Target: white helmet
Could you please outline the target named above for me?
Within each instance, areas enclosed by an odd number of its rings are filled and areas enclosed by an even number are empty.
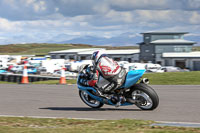
[[[101,50],[93,52],[92,56],[91,57],[91,61],[92,59],[95,64],[98,62],[98,61],[100,57],[107,56],[105,53],[105,50]]]

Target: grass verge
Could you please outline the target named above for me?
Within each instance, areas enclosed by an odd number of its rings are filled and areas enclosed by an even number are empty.
[[[0,81],[0,84],[17,84],[13,82],[12,82]]]
[[[59,80],[46,80],[48,81],[44,81],[32,82],[32,84],[59,84]],[[66,83],[69,84],[76,84],[77,80],[75,79],[69,79],[71,80],[66,80]]]
[[[194,71],[190,72],[175,72],[157,73],[147,73],[143,75],[144,78],[148,78],[150,80],[150,84],[153,85],[200,85],[200,71]],[[43,81],[33,82],[30,84],[59,84],[59,80],[49,80],[47,81]],[[72,79],[70,80],[66,80],[67,84],[76,84],[76,79]],[[10,82],[8,82],[0,81],[0,84],[4,84],[8,83],[9,84],[14,84]]]
[[[135,133],[200,133],[200,128],[195,128],[173,127],[168,127],[150,126],[150,124],[154,123],[153,121],[131,120],[127,119],[117,120],[83,120],[65,119],[57,118],[59,119],[41,118],[36,118],[16,117],[0,117],[0,132],[3,133],[27,133],[25,132],[32,133],[84,133]]]
[[[150,80],[150,84],[155,85],[200,85],[200,71],[193,71],[191,72],[174,72],[158,73],[150,73],[144,74],[144,76],[142,77],[148,78]]]

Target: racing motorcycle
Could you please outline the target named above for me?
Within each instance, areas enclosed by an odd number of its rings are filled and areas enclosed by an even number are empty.
[[[93,87],[81,84],[81,79],[90,79],[89,77],[91,76],[87,71],[89,68],[88,64],[80,69],[78,78],[77,83],[79,91],[79,95],[82,101],[87,105],[92,108],[100,108],[105,104],[115,106],[117,107],[122,106],[135,105],[141,109],[144,110],[153,110],[158,106],[159,102],[159,98],[157,94],[154,90],[154,89],[149,86],[148,87],[149,80],[145,78],[141,78],[145,72],[145,68],[144,70],[132,70],[126,73],[125,80],[123,84],[123,85],[112,91],[106,93],[102,91],[102,90],[98,88],[98,84],[101,84],[101,86],[105,86],[106,85],[110,82],[103,78],[99,77],[99,79],[96,86]]]

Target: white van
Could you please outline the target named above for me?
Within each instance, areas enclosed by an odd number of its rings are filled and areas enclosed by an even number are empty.
[[[86,65],[87,64],[92,65],[92,60],[83,60],[79,61],[76,61],[70,62],[66,64],[65,63],[65,68],[66,66],[67,70],[72,71],[79,71],[79,70],[82,65]]]
[[[145,65],[147,72],[163,72],[165,71],[161,71],[161,65],[159,64],[148,63],[147,65],[146,63],[146,67]]]
[[[127,63],[129,64],[125,64],[124,63],[123,68],[125,68],[127,72],[131,70],[134,70],[147,69],[145,68],[146,64],[142,63]]]

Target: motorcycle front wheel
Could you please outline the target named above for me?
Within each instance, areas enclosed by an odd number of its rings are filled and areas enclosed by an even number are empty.
[[[156,92],[149,86],[143,83],[138,84],[134,85],[131,89],[131,96],[134,101],[135,101],[135,105],[141,109],[144,110],[153,110],[158,107],[159,102],[159,98]]]
[[[86,91],[79,90],[79,95],[82,101],[87,105],[93,108],[101,108],[104,104],[94,99],[90,96],[88,94]]]

